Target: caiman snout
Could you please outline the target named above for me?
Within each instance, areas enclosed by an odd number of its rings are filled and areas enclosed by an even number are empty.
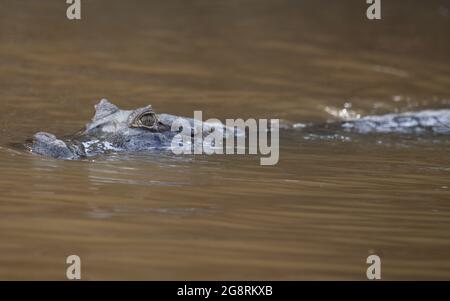
[[[39,132],[34,135],[34,139],[31,150],[32,152],[37,154],[50,156],[59,159],[64,159],[68,160],[75,159],[75,155],[70,149],[64,141],[57,139],[55,135],[49,133],[43,132]]]

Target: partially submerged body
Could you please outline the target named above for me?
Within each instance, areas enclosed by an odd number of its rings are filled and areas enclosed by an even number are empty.
[[[439,110],[427,110],[415,112],[395,113],[381,115],[367,116],[353,120],[317,125],[312,127],[328,128],[329,130],[352,132],[363,134],[374,134],[372,133],[384,134],[450,134],[450,109],[443,109]]]
[[[59,159],[71,160],[90,157],[111,151],[126,152],[148,151],[158,149],[170,149],[174,137],[181,132],[181,128],[172,128],[173,124],[179,117],[167,114],[156,114],[150,106],[133,110],[121,110],[104,98],[95,106],[96,112],[91,122],[87,124],[85,128],[79,132],[66,138],[58,139],[54,135],[44,132],[36,133],[30,148],[32,152],[38,154]],[[363,134],[378,133],[419,134],[429,133],[434,134],[450,134],[450,109],[444,109],[396,114],[390,114],[378,116],[369,116],[350,121],[338,122],[307,126],[307,131],[311,132],[324,130],[335,132],[354,132]],[[203,123],[202,135],[206,135],[219,128],[214,124]],[[222,128],[224,135],[235,135],[239,132],[234,129]],[[183,118],[195,129],[194,120],[190,118]],[[192,131],[191,135],[200,134]],[[289,128],[285,125],[280,128]]]
[[[53,134],[42,132],[36,133],[30,148],[33,153],[60,159],[70,160],[90,157],[111,151],[123,151],[134,152],[159,149],[170,149],[172,141],[175,135],[182,132],[182,128],[172,129],[173,122],[180,117],[167,114],[156,114],[150,105],[145,107],[134,110],[121,110],[116,106],[103,98],[95,107],[95,114],[90,123],[87,124],[84,129],[73,135],[60,139],[56,138]],[[209,133],[215,125],[203,124],[203,128],[204,134]],[[194,120],[190,118],[183,118],[194,128]]]

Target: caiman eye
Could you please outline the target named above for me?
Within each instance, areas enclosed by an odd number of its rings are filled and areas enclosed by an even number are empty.
[[[160,120],[158,115],[152,110],[150,106],[143,108],[132,113],[129,117],[129,127],[134,128],[144,128],[153,132],[160,132],[170,130],[170,127],[164,123]]]
[[[139,118],[139,123],[144,126],[149,127],[153,127],[157,121],[156,114],[152,113],[147,113],[149,114],[145,114]]]
[[[135,127],[139,128],[140,127],[149,128],[153,128],[156,124],[158,119],[157,118],[156,114],[153,112],[146,112],[134,118],[133,122],[131,123],[131,127]]]

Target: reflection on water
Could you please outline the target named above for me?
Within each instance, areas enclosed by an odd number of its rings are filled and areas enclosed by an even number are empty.
[[[350,134],[303,136],[287,130],[280,135],[280,162],[274,166],[259,166],[259,156],[175,156],[168,153],[138,154],[112,154],[82,161],[60,161],[34,156],[14,147],[42,129],[60,136],[79,130],[92,116],[94,104],[103,96],[128,109],[150,104],[158,111],[191,117],[194,110],[203,110],[205,118],[278,118],[306,124],[353,116],[449,107],[450,103],[450,20],[446,14],[450,6],[444,1],[399,1],[384,3],[384,19],[377,23],[365,21],[363,1],[332,3],[325,1],[195,1],[189,5],[184,1],[93,1],[86,5],[82,22],[65,21],[65,4],[52,1],[29,2],[1,0],[0,23],[0,170],[0,279],[65,279],[65,258],[72,253],[80,256],[83,263],[82,279],[365,279],[366,257],[374,252],[382,257],[382,279],[450,279],[450,154],[447,136],[354,135]]]

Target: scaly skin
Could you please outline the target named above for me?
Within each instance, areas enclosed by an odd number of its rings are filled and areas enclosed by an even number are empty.
[[[103,98],[95,107],[96,111],[92,121],[81,131],[71,136],[59,140],[52,134],[41,132],[35,134],[33,142],[30,148],[33,153],[58,159],[72,160],[89,157],[110,151],[125,152],[150,151],[157,149],[170,149],[173,137],[179,133],[171,130],[172,123],[179,117],[173,115],[165,114],[156,114],[150,106],[133,110],[121,110]],[[391,133],[398,134],[450,134],[450,110],[444,109],[442,110],[430,110],[397,114],[390,114],[378,116],[368,116],[356,120],[309,126],[305,130],[310,133],[325,131],[334,133],[345,132],[353,132],[362,134],[379,133],[387,134]],[[212,128],[218,129],[211,124],[203,123],[203,137],[211,132]],[[193,128],[194,123],[193,119],[185,118]],[[225,133],[235,135],[234,131],[226,129]]]
[[[102,99],[95,107],[96,112],[91,122],[87,124],[85,128],[79,132],[66,138],[58,139],[52,134],[44,132],[40,132],[34,135],[33,141],[30,147],[32,153],[59,159],[71,160],[90,157],[111,151],[124,152],[133,152],[160,149],[170,149],[173,137],[181,132],[179,131],[171,131],[172,123],[180,117],[167,114],[156,114],[150,106],[145,107],[134,110],[121,110],[106,99]],[[212,124],[203,123],[203,131],[202,135],[205,136],[211,132],[213,128],[220,130]],[[195,134],[194,120],[191,118],[183,118],[193,128],[191,135]]]
[[[391,114],[368,116],[353,120],[337,122],[332,122],[320,124],[315,124],[307,126],[302,126],[303,131],[312,134],[338,134],[345,132],[360,134],[402,134],[419,135],[434,134],[438,135],[443,134],[450,134],[450,109],[442,109],[440,110],[427,110],[415,112],[410,112],[395,114]]]
[[[446,109],[441,110],[428,110],[417,112],[409,112],[398,114],[389,114],[378,116],[369,116],[353,121],[343,123],[342,126],[345,130],[361,133],[388,133],[411,134],[431,133],[442,134],[450,134],[450,110]]]

